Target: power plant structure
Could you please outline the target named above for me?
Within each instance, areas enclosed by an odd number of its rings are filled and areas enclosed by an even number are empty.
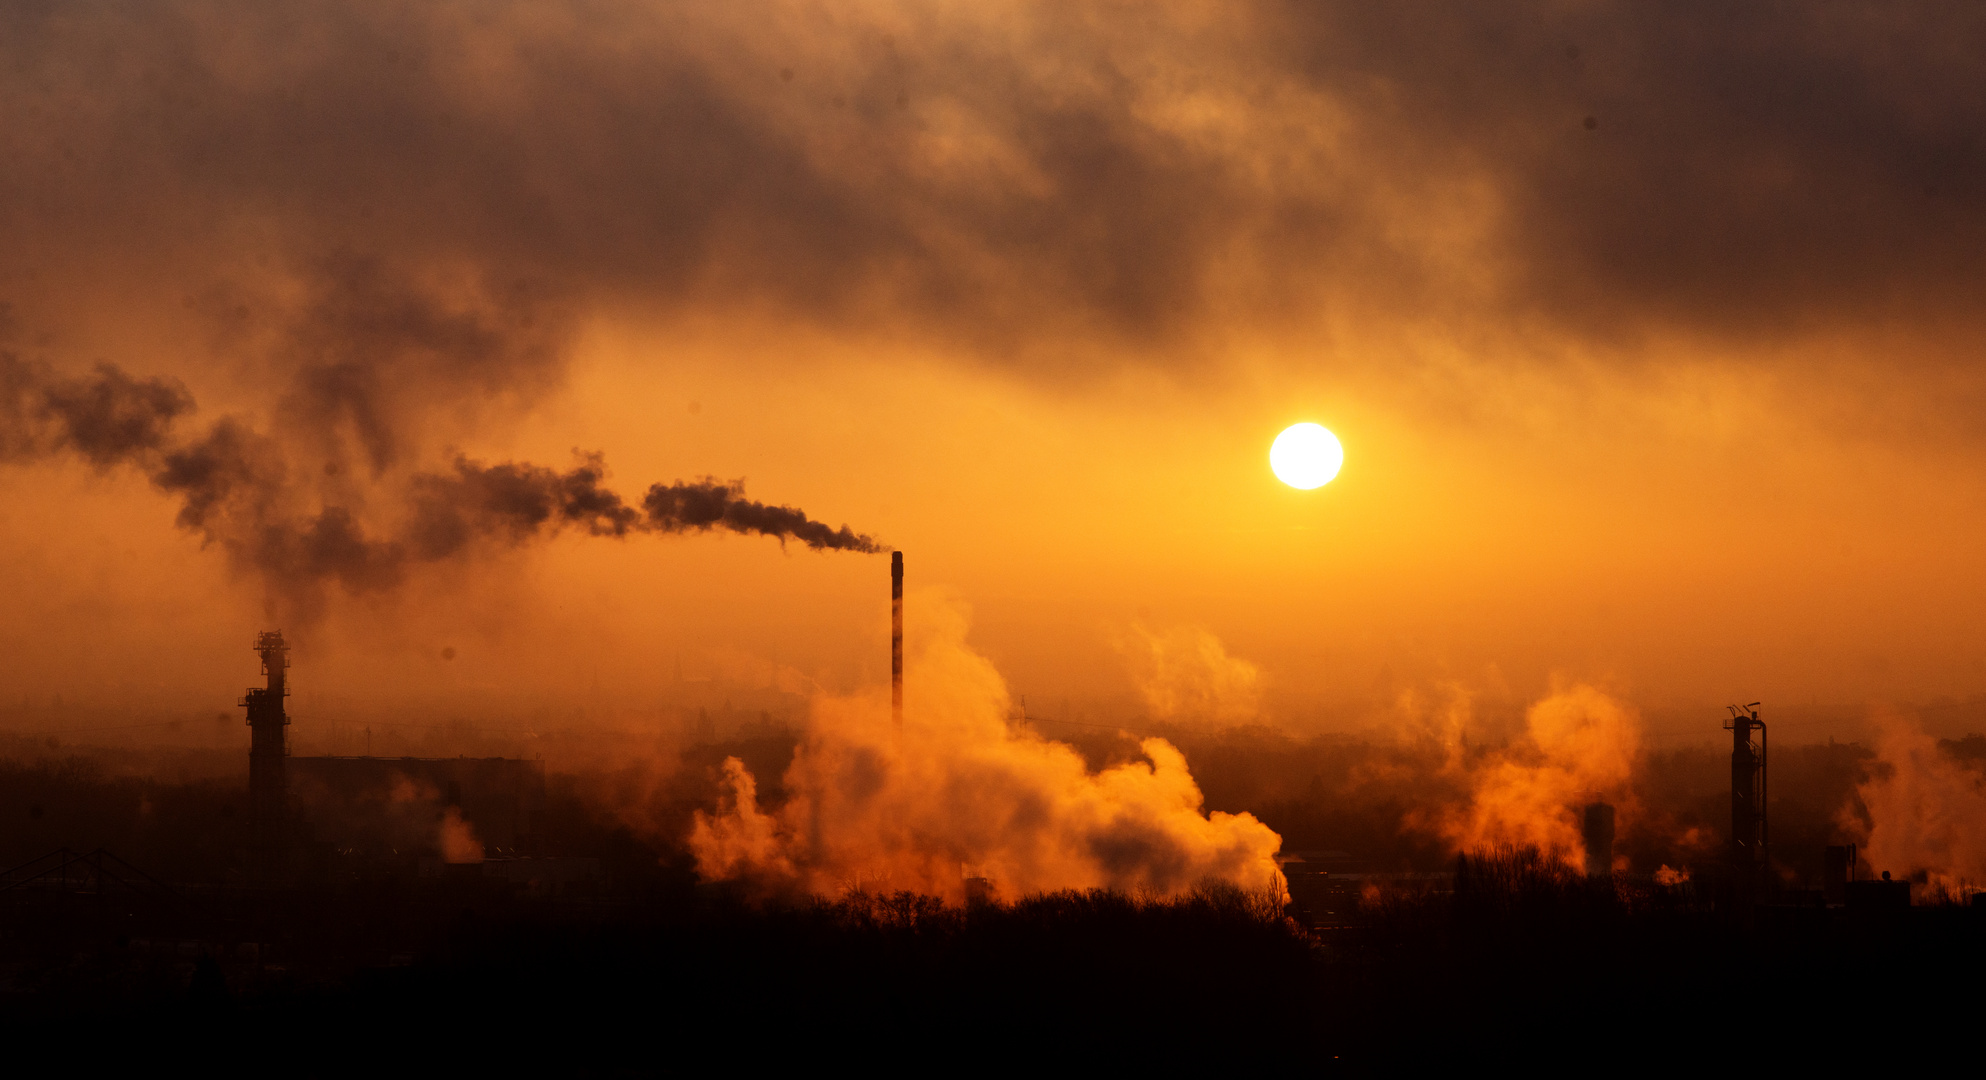
[[[255,863],[266,867],[278,858],[286,843],[288,730],[289,722],[284,703],[289,693],[286,676],[289,665],[288,648],[280,630],[261,633],[252,648],[260,657],[267,686],[249,688],[238,704],[246,709],[246,722],[251,731],[249,790],[251,841]]]
[[[892,555],[892,639],[891,654],[893,719],[897,730],[901,732],[903,720],[903,590],[904,560],[902,551],[894,551]]]
[[[1731,830],[1728,854],[1733,884],[1740,904],[1755,903],[1768,866],[1769,834],[1767,811],[1767,773],[1766,726],[1759,718],[1757,701],[1743,706],[1728,706],[1732,718],[1723,726],[1734,734],[1731,761]],[[1758,740],[1753,742],[1754,729]]]
[[[296,866],[305,853],[333,851],[358,858],[419,856],[454,861],[446,851],[448,830],[472,829],[477,862],[485,849],[521,864],[543,861],[546,786],[543,762],[513,758],[328,756],[291,757],[289,740],[290,646],[279,629],[258,633],[253,645],[266,685],[248,688],[240,702],[252,735],[249,757],[249,856],[258,872]],[[1910,900],[1907,881],[1857,879],[1857,848],[1848,844],[1826,847],[1820,889],[1786,891],[1770,873],[1767,727],[1754,703],[1729,707],[1731,824],[1727,851],[1728,899],[1739,911],[1793,902],[1792,897],[1812,892],[1817,903],[1858,907],[1908,907]],[[1575,805],[1587,875],[1598,879],[1613,874],[1617,814],[1614,805],[1598,800]],[[903,727],[903,552],[891,559],[891,705],[896,730]]]
[[[386,851],[400,855],[411,846],[406,807],[411,803],[433,809],[437,819],[472,822],[478,840],[498,850],[527,851],[541,846],[545,780],[542,762],[502,758],[434,758],[354,756],[291,756],[288,738],[289,648],[280,630],[259,633],[254,645],[267,685],[249,688],[241,700],[252,733],[249,774],[252,863],[265,872],[289,863],[304,848],[321,840],[344,852]],[[903,722],[903,552],[896,551],[891,558],[891,698],[893,722],[900,733]]]
[[[442,821],[451,814],[486,852],[541,852],[545,845],[546,786],[543,762],[520,758],[324,756],[292,757],[289,779],[298,832],[360,856],[418,852],[438,841]]]
[[[250,857],[258,871],[267,873],[289,865],[312,844],[352,854],[417,854],[438,844],[441,822],[449,818],[472,827],[477,843],[498,851],[534,851],[542,846],[545,782],[542,762],[512,758],[457,758],[291,756],[288,738],[289,646],[279,629],[259,634],[255,644],[267,685],[249,688],[241,701],[252,734],[249,765]]]
[[[1840,905],[1847,903],[1847,884],[1855,878],[1855,869],[1858,857],[1858,844],[1829,845],[1824,848],[1822,885],[1824,903]]]

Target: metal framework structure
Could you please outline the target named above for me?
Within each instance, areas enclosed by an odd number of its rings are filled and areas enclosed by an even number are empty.
[[[1733,748],[1731,760],[1731,827],[1730,856],[1734,874],[1748,895],[1755,889],[1769,858],[1769,826],[1767,810],[1767,744],[1766,725],[1759,718],[1757,701],[1743,706],[1728,706],[1732,718],[1723,727],[1733,733]]]
[[[251,730],[249,782],[252,841],[258,861],[266,864],[275,860],[282,846],[286,813],[287,714],[283,703],[289,692],[285,678],[289,666],[288,647],[279,630],[260,633],[252,649],[260,656],[267,686],[249,688],[239,704],[247,710],[246,722]]]
[[[114,891],[132,893],[161,904],[171,904],[178,895],[164,883],[102,848],[83,853],[64,847],[41,857],[0,872],[0,894],[43,892],[68,896],[89,895],[104,896]]]

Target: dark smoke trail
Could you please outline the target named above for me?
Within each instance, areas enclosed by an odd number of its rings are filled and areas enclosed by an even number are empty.
[[[717,527],[748,534],[756,533],[784,539],[793,538],[817,550],[844,550],[873,553],[883,550],[872,538],[856,533],[844,524],[838,531],[811,519],[797,508],[771,506],[743,498],[742,480],[725,483],[706,477],[694,484],[652,485],[644,497],[645,528],[666,532],[705,531]]]
[[[479,537],[493,537],[521,543],[544,531],[575,527],[595,536],[622,537],[640,525],[640,515],[613,492],[600,487],[606,470],[600,454],[581,454],[578,466],[563,474],[529,463],[506,463],[489,466],[458,457],[452,474],[423,474],[414,479],[415,516],[408,535],[420,558],[432,560],[451,556]]]
[[[622,538],[634,532],[678,533],[718,529],[798,541],[815,550],[881,551],[873,538],[813,520],[797,508],[768,505],[744,498],[742,481],[653,484],[638,510],[602,484],[607,474],[602,455],[581,453],[567,472],[519,461],[488,465],[459,456],[449,471],[415,474],[408,482],[408,512],[402,525],[389,535],[370,535],[352,508],[330,504],[309,512],[277,442],[233,417],[222,417],[195,439],[175,439],[171,427],[194,408],[192,398],[175,380],[137,379],[108,364],[85,378],[66,378],[0,353],[0,460],[24,461],[73,454],[102,470],[125,463],[143,469],[155,487],[182,500],[177,524],[226,550],[236,563],[256,572],[299,618],[320,614],[329,582],[356,594],[392,590],[404,581],[411,567],[467,556],[480,544],[519,546],[570,528],[594,536]]]
[[[135,379],[109,364],[99,364],[91,378],[63,378],[8,353],[0,353],[0,460],[24,460],[72,451],[101,469],[154,452],[164,445],[171,422],[194,407],[191,397],[176,379]]]

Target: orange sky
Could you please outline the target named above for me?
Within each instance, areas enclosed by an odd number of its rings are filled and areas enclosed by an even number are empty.
[[[973,640],[1032,701],[1136,699],[1127,634],[1198,626],[1260,672],[1264,716],[1299,727],[1363,725],[1402,690],[1458,684],[1487,699],[1535,699],[1553,674],[1594,681],[1650,708],[1914,701],[1985,694],[1981,396],[1982,122],[1971,63],[1986,27],[1969,7],[1886,12],[1825,4],[1704,21],[1625,5],[1520,5],[1497,15],[1368,5],[1114,7],[771,4],[726,14],[632,4],[436,6],[419,14],[305,3],[281,18],[248,4],[8,14],[0,89],[16,117],[0,135],[0,347],[39,379],[81,378],[95,362],[181,383],[199,405],[172,429],[189,442],[225,414],[266,435],[283,470],[277,506],[300,522],[333,507],[391,538],[419,477],[467,457],[568,468],[574,448],[603,453],[619,493],[709,475],[906,550],[912,586],[948,589],[975,611]],[[52,698],[108,709],[224,710],[255,673],[247,642],[273,618],[297,641],[299,714],[493,711],[566,693],[656,701],[681,661],[686,674],[846,689],[886,677],[886,558],[721,534],[485,542],[360,595],[330,580],[315,607],[228,546],[270,523],[239,508],[192,532],[144,453],[94,469],[58,444],[28,446],[33,403],[0,410],[0,574],[0,707],[35,706],[8,726],[67,724]],[[1283,488],[1266,469],[1270,439],[1299,419],[1329,425],[1347,447],[1342,477],[1314,493]]]

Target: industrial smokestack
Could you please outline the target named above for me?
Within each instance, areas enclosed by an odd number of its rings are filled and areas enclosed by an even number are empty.
[[[1615,836],[1615,808],[1610,804],[1595,802],[1584,807],[1582,835],[1585,852],[1586,873],[1590,877],[1606,877],[1612,874],[1613,845]]]
[[[287,697],[286,672],[288,665],[287,646],[280,631],[260,633],[253,648],[260,655],[267,684],[264,688],[249,688],[240,704],[247,709],[247,723],[251,730],[250,778],[250,811],[255,860],[265,866],[272,865],[279,856],[283,841],[286,806],[286,729],[289,723],[283,701]]]
[[[1733,734],[1733,750],[1731,758],[1731,815],[1730,860],[1740,903],[1747,906],[1756,902],[1758,887],[1768,860],[1769,831],[1767,817],[1766,726],[1758,717],[1758,702],[1742,706],[1729,706],[1733,718],[1726,726]],[[1756,743],[1752,738],[1753,730],[1759,734]]]
[[[903,586],[904,564],[902,551],[892,552],[891,574],[892,578],[892,693],[893,718],[897,729],[901,731],[903,718]]]

